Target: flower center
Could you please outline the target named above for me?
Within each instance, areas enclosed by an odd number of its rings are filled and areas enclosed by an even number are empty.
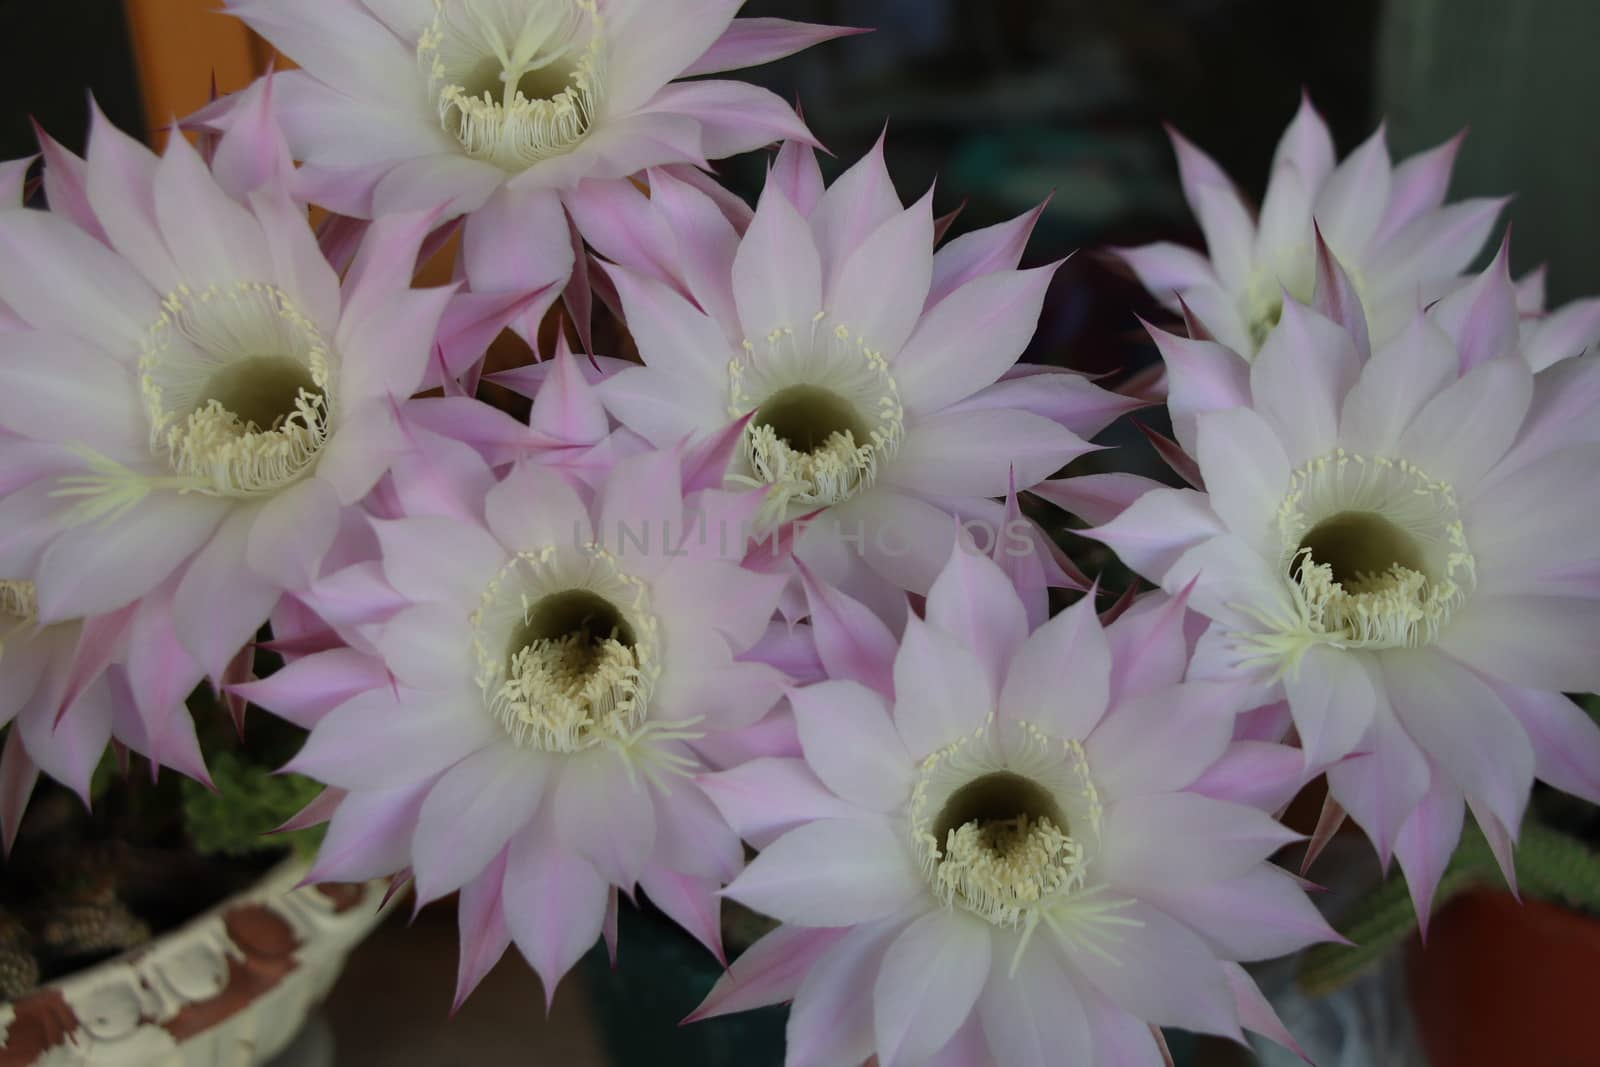
[[[934,837],[942,843],[936,874],[937,885],[945,896],[986,917],[1020,915],[1022,910],[1059,891],[1070,882],[1081,883],[1083,872],[1083,849],[1064,829],[1070,824],[1045,789],[1008,771],[982,776],[958,790],[946,803],[935,824]]]
[[[472,620],[479,682],[490,710],[517,744],[567,754],[609,742],[625,743],[644,728],[649,694],[659,673],[657,628],[643,583],[619,570],[610,554],[592,544],[581,549],[549,547],[516,555],[488,587]]]
[[[770,486],[766,514],[779,519],[799,510],[840,503],[873,484],[880,464],[895,454],[904,435],[904,415],[896,384],[882,355],[842,324],[828,329],[821,314],[805,330],[775,329],[765,340],[765,351],[746,340],[743,357],[730,362],[730,415],[737,417],[755,409],[746,437],[745,456],[750,472],[735,479],[757,486]]]
[[[912,844],[931,890],[949,906],[958,906],[998,926],[1032,925],[1040,908],[1058,908],[1086,890],[1091,850],[1098,841],[1101,808],[1080,743],[1051,737],[1024,722],[1000,729],[991,723],[981,731],[927,757],[919,771],[908,812]]]
[[[515,173],[571,149],[586,135],[599,115],[604,87],[605,40],[594,0],[435,0],[436,18],[418,42],[418,58],[431,83],[443,128],[459,139],[468,155]]]
[[[0,580],[0,655],[3,655],[6,641],[13,635],[33,625],[37,619],[37,600],[35,584],[29,581]]]
[[[1254,300],[1249,301],[1246,313],[1246,320],[1252,345],[1252,351],[1258,352],[1268,336],[1281,320],[1283,306],[1281,292],[1268,299]]]
[[[26,623],[34,621],[37,616],[37,606],[36,587],[32,581],[0,580],[0,618]]]
[[[298,311],[283,291],[269,285],[243,283],[195,291],[183,288],[166,298],[163,313],[148,335],[140,358],[141,386],[149,419],[151,447],[187,488],[225,496],[252,496],[272,493],[301,478],[313,464],[329,436],[334,412],[332,356],[318,329]]]
[[[1243,293],[1238,299],[1238,309],[1249,334],[1251,350],[1243,354],[1252,359],[1281,320],[1285,290],[1298,303],[1310,305],[1315,295],[1317,270],[1316,250],[1311,244],[1298,244],[1277,254],[1276,267],[1258,270],[1251,278]],[[1349,266],[1349,260],[1335,255],[1359,297],[1365,301],[1367,293],[1363,276]]]
[[[1312,461],[1292,474],[1290,491],[1280,506],[1278,520],[1283,552],[1282,565],[1300,617],[1283,628],[1342,647],[1397,648],[1429,644],[1476,585],[1475,561],[1468,547],[1453,489],[1403,460],[1366,457],[1342,451]]]

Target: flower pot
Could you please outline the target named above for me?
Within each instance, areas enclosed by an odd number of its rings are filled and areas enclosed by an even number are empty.
[[[380,917],[384,883],[299,887],[307,866],[292,858],[271,869],[253,886],[138,949],[60,979],[19,1000],[0,1006],[0,1067],[89,1064],[134,1067],[251,1067],[265,1063],[290,1043],[340,973],[349,950],[370,931]]]
[[[1536,1064],[1540,1067],[1581,1067],[1600,1061],[1592,1017],[1592,977],[1600,967],[1600,921],[1556,905],[1531,899],[1522,904],[1502,891],[1476,890],[1454,899],[1432,922],[1426,947],[1414,940],[1409,947],[1407,965],[1410,993],[1424,1047],[1432,1067],[1505,1067],[1509,1064]]]

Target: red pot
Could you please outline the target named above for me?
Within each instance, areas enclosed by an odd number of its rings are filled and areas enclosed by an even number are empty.
[[[1600,1063],[1600,1029],[1596,1025],[1595,975],[1600,974],[1600,921],[1543,901],[1529,900],[1522,904],[1503,891],[1478,890],[1457,897],[1433,919],[1426,947],[1414,939],[1408,949],[1407,968],[1410,993],[1424,1049],[1432,1067],[1597,1067]]]

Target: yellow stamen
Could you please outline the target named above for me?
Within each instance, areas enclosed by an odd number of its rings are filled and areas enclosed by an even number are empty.
[[[616,559],[597,545],[566,548],[550,547],[516,554],[488,586],[472,619],[478,681],[490,711],[516,743],[549,752],[570,753],[605,744],[627,749],[648,732],[647,712],[650,693],[660,673],[658,622],[650,611],[647,586],[618,567]]]
[[[435,0],[436,17],[418,43],[418,59],[431,81],[443,129],[457,137],[468,154],[514,173],[570,150],[587,135],[600,114],[605,84],[605,38],[595,0],[526,0],[510,5],[501,0]]]
[[[773,522],[796,512],[839,503],[873,486],[880,466],[896,454],[905,433],[905,413],[885,357],[843,324],[828,329],[821,314],[805,329],[776,328],[766,336],[764,352],[747,340],[743,357],[730,362],[730,415],[736,417],[755,411],[745,439],[745,458],[751,473],[733,478],[754,487],[769,486],[763,516]]]

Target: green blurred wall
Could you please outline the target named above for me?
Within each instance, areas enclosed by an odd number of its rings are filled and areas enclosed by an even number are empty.
[[[1458,165],[1453,196],[1517,192],[1509,214],[1513,227],[1514,267],[1520,272],[1548,261],[1552,302],[1600,291],[1600,121],[1600,3],[1595,0],[1387,0],[1382,16],[1378,46],[1379,102],[1391,122],[1391,144],[1398,155],[1432,145],[1468,125],[1471,130]]]

